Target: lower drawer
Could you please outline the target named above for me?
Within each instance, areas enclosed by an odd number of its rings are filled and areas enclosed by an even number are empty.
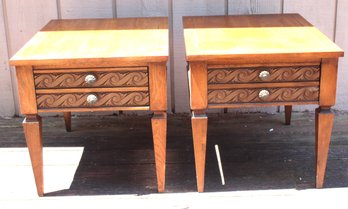
[[[38,94],[36,95],[38,109],[66,108],[85,108],[108,107],[128,107],[149,106],[149,92],[106,92],[108,93],[100,92],[96,93],[60,93]]]
[[[226,89],[208,90],[208,104],[225,104],[248,103],[267,103],[292,102],[308,102],[319,101],[319,87],[300,87],[282,88],[278,88],[256,88],[234,89]]]

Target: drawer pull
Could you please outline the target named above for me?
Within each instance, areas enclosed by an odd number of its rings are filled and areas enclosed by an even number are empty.
[[[98,101],[98,97],[95,95],[93,94],[91,94],[87,96],[87,103],[90,104],[94,104]]]
[[[270,75],[269,71],[264,70],[259,73],[259,78],[264,81],[268,80],[270,76]]]
[[[96,82],[97,79],[96,76],[92,75],[93,74],[88,74],[85,78],[85,83],[90,85]]]
[[[269,91],[264,89],[265,90],[262,90],[260,91],[258,97],[259,95],[259,98],[264,100],[268,98],[270,94]]]

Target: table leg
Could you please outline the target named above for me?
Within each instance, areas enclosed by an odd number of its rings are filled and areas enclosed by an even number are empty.
[[[292,106],[293,105],[286,105],[284,106],[285,112],[285,123],[286,125],[290,125],[291,123]]]
[[[195,165],[196,169],[197,187],[198,192],[203,192],[204,190],[204,185],[205,165],[206,151],[207,131],[208,119],[206,115],[207,114],[194,112],[193,110],[192,115],[192,120],[191,118],[192,126],[193,141],[194,147]]]
[[[64,112],[64,117],[65,127],[67,132],[71,132],[71,112]]]
[[[42,120],[40,116],[38,115],[27,115],[23,122],[23,127],[27,145],[28,147],[34,175],[37,189],[37,192],[39,196],[43,196],[44,192],[43,166],[43,155],[42,132]]]
[[[164,192],[165,186],[165,175],[166,153],[166,143],[167,121],[167,116],[165,112],[155,112],[151,120],[152,126],[153,140],[155,157],[156,169],[157,180],[158,192]]]
[[[320,108],[317,108],[315,113],[316,123],[315,121],[316,129],[316,188],[322,188],[323,186],[326,166],[328,155],[330,140],[333,124],[334,115],[330,109],[331,108],[318,107]]]

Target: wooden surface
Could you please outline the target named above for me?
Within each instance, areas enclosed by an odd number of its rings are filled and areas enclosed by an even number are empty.
[[[37,108],[36,95],[34,82],[33,71],[31,66],[21,66],[17,68],[16,72],[17,78],[21,78],[18,81],[18,89],[19,95],[21,99],[20,104],[20,109],[22,114],[37,114]]]
[[[186,52],[186,58],[189,64],[189,82],[191,105],[194,119],[197,109],[204,113],[207,108],[223,108],[274,105],[285,104],[286,124],[290,124],[292,105],[315,104],[320,105],[316,118],[316,131],[318,160],[316,164],[318,168],[317,175],[316,187],[321,188],[323,184],[326,165],[327,151],[329,147],[330,135],[332,130],[333,114],[327,114],[336,101],[336,90],[338,58],[344,54],[342,50],[328,38],[298,14],[254,15],[183,17]],[[312,78],[307,77],[300,81],[285,79],[284,75],[277,76],[278,71],[270,70],[279,63],[284,67],[286,62],[290,68],[306,68],[317,59],[321,59],[320,69],[316,64],[317,75]],[[205,164],[205,152],[195,152],[198,192],[204,192],[204,171],[201,166]],[[193,140],[195,145],[207,140],[205,134],[198,134],[197,124],[192,122]],[[297,71],[289,71],[288,75],[297,77]],[[243,68],[234,68],[233,65],[240,66],[243,62]],[[269,79],[274,76],[279,77],[278,79]],[[298,64],[308,62],[303,66]],[[261,65],[267,62],[267,67]],[[260,71],[255,67],[260,66]],[[304,70],[301,74],[307,74]],[[311,71],[311,75],[316,73]]]
[[[337,78],[338,65],[338,61],[337,57],[336,59],[332,58],[334,59],[323,59],[322,61],[322,65],[320,87],[320,97],[319,101],[320,106],[324,106],[329,107],[335,105],[336,99]]]
[[[327,198],[333,192],[337,198],[341,193],[344,200],[341,206],[345,206],[345,202],[348,184],[348,114],[343,112],[335,112],[335,119],[328,158],[324,190],[313,190],[315,183],[315,145],[314,112],[299,113],[294,112],[291,126],[284,125],[284,114],[246,113],[208,114],[209,119],[208,136],[206,156],[205,193],[197,195],[196,179],[192,138],[191,119],[189,115],[168,115],[166,189],[164,194],[157,195],[156,175],[151,128],[151,115],[139,116],[112,115],[106,116],[82,116],[72,115],[73,132],[65,132],[63,117],[44,117],[43,123],[45,179],[46,191],[50,197],[38,198],[36,193],[34,180],[21,123],[24,118],[0,119],[0,185],[0,206],[10,201],[14,205],[23,203],[34,204],[37,200],[40,205],[45,201],[63,204],[75,200],[80,204],[84,203],[81,196],[86,196],[86,200],[101,198],[100,203],[113,199],[117,203],[123,196],[126,206],[132,203],[129,198],[158,198],[159,203],[178,205],[180,197],[184,204],[173,208],[183,208],[197,197],[205,199],[215,195],[219,197],[212,202],[225,201],[231,203],[231,196],[248,196],[265,198],[271,193],[275,195],[269,198],[266,205],[282,196],[284,191],[288,191],[286,199],[299,195],[308,202],[308,194],[313,193],[313,203],[319,201],[318,196]],[[214,148],[215,143],[219,146],[226,184],[222,186]],[[245,206],[248,202],[243,197],[240,203]],[[149,208],[154,208],[150,203]]]
[[[71,132],[71,112],[64,112],[63,114],[65,126],[65,128],[67,132]]]
[[[134,18],[132,19],[110,19],[98,20],[94,19],[68,20],[53,20],[38,33],[22,48],[11,58],[10,63],[13,65],[43,65],[48,64],[52,65],[73,62],[85,62],[87,58],[90,63],[94,63],[106,61],[115,61],[124,62],[132,60],[134,62],[141,61],[145,62],[150,58],[155,62],[165,62],[168,57],[168,24],[166,18],[153,18],[141,19]]]
[[[284,108],[285,119],[285,123],[286,125],[290,125],[291,123],[292,109],[292,105],[285,105]]]
[[[197,191],[200,192],[204,192],[205,178],[206,156],[207,135],[208,125],[208,119],[206,115],[204,114],[193,111],[191,119],[192,133],[193,143],[194,147],[195,165],[196,175],[197,187]]]
[[[280,27],[309,27],[314,26],[298,14],[284,14],[280,15],[276,14],[264,14],[260,15],[256,14],[253,15],[240,15],[218,16],[187,16],[183,17],[183,25],[184,29],[216,28],[218,29],[223,28],[234,28],[238,29],[245,28],[257,28]],[[257,35],[255,34],[249,34],[252,35]]]
[[[167,111],[167,81],[166,64],[165,62],[163,63],[153,63],[149,64],[149,84],[150,104],[150,110],[155,111]]]
[[[148,87],[148,71],[147,67],[123,67],[121,68],[100,68],[78,69],[52,69],[50,70],[44,69],[36,70],[39,68],[34,68],[35,87],[38,89],[69,88],[84,87],[105,87]],[[86,83],[87,76],[94,76],[94,82]]]
[[[52,20],[40,31],[21,49],[11,58],[11,64],[16,66],[17,78],[19,87],[21,110],[22,114],[38,116],[37,112],[63,112],[67,132],[71,131],[71,112],[115,111],[120,110],[149,110],[154,111],[153,126],[154,140],[158,182],[158,191],[163,193],[165,186],[165,157],[167,94],[166,64],[168,57],[168,19],[164,18],[143,18]],[[37,122],[37,127],[32,129],[28,128],[25,122],[25,130],[27,142],[31,154],[32,164],[35,176],[37,191],[40,197],[44,194],[42,167],[42,154],[32,150],[43,149],[31,142],[42,141],[41,133],[41,122]],[[84,70],[86,62],[89,69]],[[161,118],[156,116],[161,113]]]
[[[92,109],[89,109],[89,113],[106,112],[121,111],[119,112],[126,111],[146,111],[150,109],[149,106],[128,107],[123,106],[118,106],[120,107],[96,107]],[[63,112],[63,113],[68,111],[77,113],[86,112],[86,108],[56,108],[54,109],[39,109],[38,112],[41,113],[52,113]],[[54,113],[53,115],[55,115]]]
[[[202,63],[197,62],[195,63],[190,63],[189,71],[188,72],[189,80],[190,102],[190,106],[192,110],[202,110],[206,109],[208,104],[207,95],[207,91],[208,87],[207,82],[207,67],[206,63],[202,62]]]
[[[271,67],[269,68],[264,66],[262,67],[234,67],[222,65],[223,66],[214,66],[213,68],[209,65],[208,74],[208,85],[217,84],[227,84],[250,83],[257,83],[280,82],[303,81],[319,81],[320,75],[320,66],[319,62],[316,66],[303,66],[281,67]],[[260,73],[266,73],[266,76],[260,78]]]
[[[302,57],[308,56],[320,58],[343,56],[343,50],[336,45],[316,28],[311,26],[302,18],[298,15],[294,14],[280,16],[270,15],[240,16],[236,17],[232,16],[200,17],[201,18],[188,17],[184,17],[184,33],[185,39],[186,57],[188,61],[201,61],[209,59],[227,59],[236,60],[241,59],[254,58],[261,54],[266,57],[272,55],[273,59],[281,57],[297,56],[300,52]]]
[[[323,108],[318,108],[315,113],[316,121],[315,125],[316,127],[316,188],[322,188],[324,184],[324,181],[327,161],[328,155],[331,136],[334,118],[334,113],[329,110],[331,109]]]
[[[156,112],[151,119],[151,122],[153,139],[155,158],[156,169],[157,181],[157,188],[158,192],[164,192],[165,190],[165,184],[166,152],[166,147],[167,141],[166,143],[167,133],[167,116],[166,112],[160,112],[162,113]]]
[[[250,104],[250,106],[253,102],[255,106],[262,104],[273,103],[280,103],[284,102],[284,104],[289,103],[303,102],[304,103],[318,103],[319,97],[320,92],[318,87],[287,87],[283,88],[271,87],[264,87],[258,88],[252,87],[248,88],[244,88],[232,89],[234,88],[213,89],[208,91],[208,104],[211,105],[221,104],[222,105],[226,104],[227,105],[239,104],[241,107],[244,104]],[[260,97],[260,91],[266,91],[270,94],[265,98]]]
[[[42,120],[40,116],[36,115],[27,115],[23,122],[23,126],[24,132],[25,137],[29,152],[36,184],[37,192],[39,196],[43,196],[44,192],[44,188],[43,155],[43,150],[42,127]]]
[[[103,91],[101,92],[95,91],[90,93],[64,93],[58,92],[42,93],[38,93],[36,97],[37,103],[37,108],[41,110],[42,109],[79,108],[86,108],[86,111],[91,111],[87,109],[107,107],[111,108],[118,107],[138,107],[149,106],[150,97],[149,93],[145,91],[123,92],[111,92]],[[94,95],[97,97],[97,101],[93,103],[88,103],[88,98],[90,95]]]

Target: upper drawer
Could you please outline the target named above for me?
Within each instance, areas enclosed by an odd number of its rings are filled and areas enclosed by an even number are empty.
[[[44,70],[35,70],[34,73],[35,85],[36,89],[77,88],[86,87],[90,88],[97,87],[144,87],[148,86],[148,72],[147,67],[130,67],[128,68],[106,68],[84,69],[66,69]]]
[[[257,67],[235,68],[220,68],[208,69],[208,84],[221,84],[244,83],[271,82],[282,82],[305,81],[319,81],[320,75],[320,65],[316,66],[301,66],[263,67]]]

